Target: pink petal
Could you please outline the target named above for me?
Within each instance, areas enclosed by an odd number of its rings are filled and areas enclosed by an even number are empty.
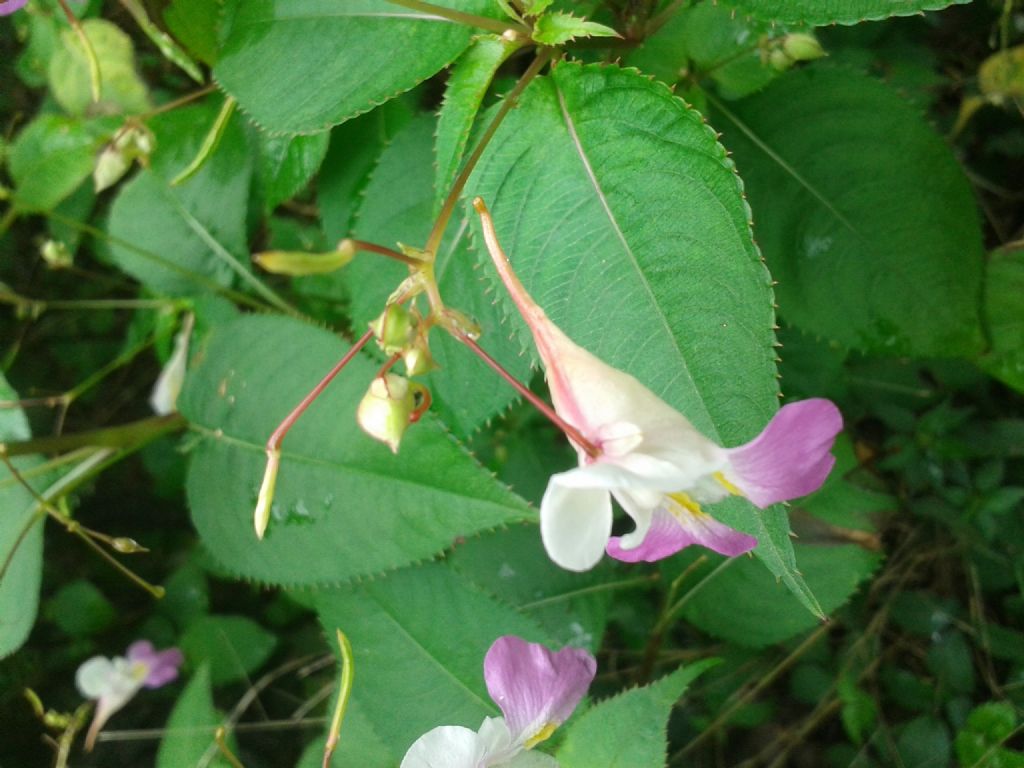
[[[158,688],[176,679],[184,659],[181,651],[176,648],[171,648],[157,652],[151,642],[145,640],[141,640],[132,644],[127,651],[127,658],[131,661],[145,664],[148,670],[143,685],[148,688]]]
[[[586,692],[596,672],[596,659],[585,650],[567,647],[555,653],[542,645],[527,642],[515,636],[504,636],[497,639],[488,651],[484,663],[484,674],[489,694],[501,709],[513,738],[513,743],[523,743],[535,737],[547,726],[558,726],[569,717]]]
[[[608,555],[623,562],[652,562],[671,556],[687,546],[700,545],[729,557],[733,557],[749,551],[757,545],[757,539],[728,527],[707,514],[695,514],[667,498],[675,514],[664,504],[655,510],[650,527],[641,544],[635,548],[625,549],[622,545],[623,537],[612,537],[606,549]]]
[[[756,506],[764,508],[778,502],[804,496],[816,490],[823,484],[835,461],[830,452],[836,435],[842,430],[843,420],[838,408],[827,399],[810,399],[789,404],[779,410],[758,437],[744,445],[728,450],[730,467],[726,475]]]
[[[0,2],[0,16],[12,14],[26,5],[29,0],[7,0]]]

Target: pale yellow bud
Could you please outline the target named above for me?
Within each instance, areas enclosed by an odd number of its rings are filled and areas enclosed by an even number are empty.
[[[418,336],[414,341],[402,354],[407,376],[417,376],[429,372],[437,367],[430,352],[428,340],[425,336]]]
[[[131,160],[126,152],[114,145],[107,145],[98,156],[94,167],[93,176],[95,191],[100,192],[116,184],[127,172],[131,165]]]
[[[786,36],[783,40],[783,50],[788,57],[794,61],[811,61],[825,56],[826,52],[816,38],[812,35],[804,33],[794,33]]]
[[[388,445],[394,453],[397,453],[401,439],[409,425],[418,421],[430,403],[429,391],[422,385],[396,374],[388,373],[374,379],[369,389],[357,408],[357,423],[368,435]]]
[[[317,254],[295,251],[268,251],[254,254],[253,259],[260,267],[271,273],[298,276],[329,273],[342,268],[350,262],[357,251],[350,240],[342,240],[335,251]]]
[[[49,239],[44,242],[40,248],[40,253],[47,266],[52,269],[63,269],[73,266],[73,257],[65,242]]]

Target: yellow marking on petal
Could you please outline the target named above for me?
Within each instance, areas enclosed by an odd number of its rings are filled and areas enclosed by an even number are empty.
[[[668,494],[668,497],[696,516],[706,516],[700,505],[687,494],[682,492]]]
[[[549,738],[557,728],[556,723],[548,723],[536,734],[525,742],[524,746],[528,749],[532,748],[537,744]]]
[[[736,486],[728,480],[726,478],[722,472],[716,472],[713,476],[715,480],[727,490],[731,495],[738,496],[743,496],[743,492]]]

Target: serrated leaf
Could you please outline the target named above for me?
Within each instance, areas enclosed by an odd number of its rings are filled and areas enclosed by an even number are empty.
[[[876,20],[897,16],[916,15],[923,11],[938,10],[952,5],[965,3],[971,0],[724,0],[728,5],[768,21],[788,23],[801,23],[818,26],[837,23],[844,24],[854,24],[868,20]]]
[[[435,121],[427,115],[412,121],[383,153],[368,185],[355,228],[357,238],[393,246],[397,241],[412,245],[424,245],[431,229],[434,174],[431,155]],[[469,350],[438,329],[431,335],[431,351],[439,368],[424,378],[435,400],[432,409],[459,437],[467,436],[513,401],[517,394]],[[520,343],[509,338],[509,328],[503,321],[503,308],[496,305],[476,267],[476,258],[469,250],[467,226],[459,212],[450,226],[438,252],[435,272],[444,302],[473,318],[484,329],[479,344],[521,381],[530,376],[529,358],[520,355]],[[371,254],[360,254],[346,270],[345,279],[351,287],[353,326],[363,327],[382,312],[386,299],[408,273],[406,266]]]
[[[342,356],[349,346],[331,334],[290,319],[252,316],[214,329],[197,358],[179,402],[180,411],[207,436],[196,449],[190,463],[188,490],[193,519],[207,549],[233,573],[264,581],[298,585],[334,583],[395,568],[436,555],[460,536],[533,517],[526,504],[493,480],[429,414],[407,432],[397,457],[361,432],[355,422],[355,409],[379,366],[358,356],[302,417],[283,443],[284,454],[267,538],[258,542],[253,531],[253,512],[265,464],[264,444],[276,426]]]
[[[156,768],[182,768],[186,766],[207,765],[213,768],[230,768],[230,764],[218,751],[214,738],[214,731],[223,721],[213,703],[209,665],[203,664],[194,673],[177,701],[168,721],[157,755]],[[204,756],[208,756],[209,762],[203,762]]]
[[[330,132],[302,136],[290,136],[275,137],[260,133],[257,169],[265,209],[272,210],[281,203],[288,200],[303,189],[317,172],[327,152]]]
[[[498,603],[441,564],[429,564],[392,573],[386,578],[339,590],[319,593],[316,600],[320,620],[330,637],[339,628],[348,636],[353,649],[355,682],[350,706],[371,726],[378,741],[392,748],[391,760],[372,764],[357,763],[363,768],[393,768],[413,741],[431,728],[441,725],[461,725],[476,730],[485,716],[497,716],[497,706],[489,699],[483,677],[483,661],[487,650],[497,637],[511,633],[533,642],[550,642],[536,625],[510,607]],[[365,748],[356,731],[343,734],[338,755]],[[356,765],[351,757],[342,764]]]
[[[89,61],[82,42],[72,29],[64,29],[61,34],[62,45],[55,53],[48,66],[48,78],[50,89],[58,103],[71,115],[124,113],[129,114],[146,112],[151,104],[146,86],[137,73],[135,66],[134,47],[130,37],[113,23],[102,19],[87,19],[81,23],[81,27],[95,54],[99,69],[100,83],[100,95],[98,103],[93,103]]]
[[[853,348],[889,355],[946,356],[977,352],[981,341],[977,307],[981,281],[982,239],[975,202],[968,182],[947,146],[914,109],[880,81],[849,71],[816,66],[788,73],[763,92],[727,108],[720,104],[718,123],[743,175],[757,219],[758,240],[777,281],[781,312],[790,323]],[[822,119],[822,115],[843,115],[842,119]]]
[[[45,113],[32,121],[18,136],[9,150],[9,164],[11,176],[15,183],[16,205],[22,211],[48,211],[70,196],[92,172],[97,154],[106,139],[116,128],[116,122],[110,119],[86,120]]]
[[[410,10],[383,0],[346,0],[340,3],[329,0],[228,0],[228,10],[235,16],[213,73],[222,87],[239,101],[241,108],[264,128],[276,132],[315,132],[343,122],[411,88],[452,62],[467,47],[474,29],[430,14]],[[441,0],[440,5],[477,15],[495,14],[498,6],[490,0]],[[288,61],[288,67],[277,66],[280,61]]]
[[[552,12],[542,16],[535,22],[532,35],[534,41],[541,44],[555,46],[563,44],[577,38],[598,37],[619,37],[618,33],[613,29],[604,25],[577,17],[570,13],[558,12]]]
[[[179,645],[189,664],[193,668],[209,665],[211,684],[218,685],[238,680],[244,680],[266,662],[275,648],[277,641],[275,635],[247,617],[224,615],[199,616],[189,624],[182,635]]]
[[[724,150],[701,117],[659,83],[617,67],[561,63],[549,77],[532,82],[497,134],[466,189],[468,198],[479,194],[492,209],[499,239],[526,287],[550,316],[573,339],[610,364],[627,371],[687,416],[704,434],[728,446],[740,444],[758,434],[777,407],[770,280],[753,242],[741,185]],[[715,516],[759,538],[758,556],[816,611],[815,603],[796,571],[785,512],[780,508],[757,512],[746,502],[731,499],[714,507]],[[518,316],[511,322],[521,340],[531,339]],[[509,300],[500,289],[495,296],[514,314]]]
[[[659,30],[626,56],[625,62],[657,77],[667,83],[675,83],[685,76],[703,73],[716,83],[723,98],[738,98],[759,90],[781,74],[764,60],[757,40],[781,36],[783,32],[764,22],[737,14],[721,4],[701,3],[679,11]]]
[[[523,44],[494,35],[479,36],[454,64],[445,91],[444,101],[438,117],[435,148],[437,170],[436,174],[434,214],[436,216],[456,177],[466,150],[470,132],[484,96],[498,67]]]
[[[706,661],[683,667],[647,686],[629,690],[592,707],[568,725],[565,740],[556,754],[561,768],[663,768],[666,763],[667,742],[666,737],[667,722],[672,709],[692,681],[716,662]]]
[[[249,260],[245,222],[251,171],[249,146],[237,115],[229,121],[215,150],[198,171],[185,182],[173,187],[170,182],[194,159],[216,114],[216,103],[203,106],[179,109],[157,116],[151,123],[157,147],[151,159],[151,166],[122,187],[112,206],[107,230],[114,239],[109,246],[116,264],[158,294],[194,294],[229,284]]]
[[[0,566],[7,566],[0,584],[0,658],[4,658],[15,651],[25,642],[34,623],[38,608],[42,569],[44,521],[38,513],[34,497],[13,478],[5,466],[0,472],[0,508],[5,511],[0,516]],[[27,439],[31,436],[27,419],[20,408],[0,409],[0,442]],[[0,373],[0,400],[18,400],[17,394]],[[12,458],[13,465],[22,472],[39,463],[37,457]]]
[[[1024,248],[995,251],[990,255],[986,266],[983,311],[988,327],[992,349],[979,360],[985,370],[1016,390],[1024,392],[1024,314],[1022,310],[1021,297],[1024,293]]]
[[[797,565],[824,612],[829,614],[849,600],[860,584],[875,572],[883,560],[881,552],[866,547],[872,540],[869,513],[893,508],[896,502],[892,497],[861,488],[844,479],[846,474],[856,468],[856,461],[850,441],[841,436],[836,445],[837,464],[825,485],[818,492],[794,504],[791,520],[800,533],[795,545]],[[690,623],[713,635],[745,647],[758,647],[783,641],[818,624],[818,618],[811,614],[781,585],[765,577],[763,569],[750,559],[738,558],[711,578],[688,601],[683,614]],[[703,571],[709,574],[723,559],[710,555],[714,559]],[[701,581],[698,573],[691,583]]]
[[[641,588],[651,584],[649,577],[607,561],[587,573],[570,572],[555,566],[544,551],[537,529],[531,525],[523,525],[482,535],[455,548],[447,557],[448,564],[460,575],[536,621],[557,644],[588,648],[594,653],[600,648],[612,596],[619,590]]]

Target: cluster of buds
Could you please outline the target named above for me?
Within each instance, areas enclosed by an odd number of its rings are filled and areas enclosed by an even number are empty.
[[[804,33],[792,33],[780,38],[770,39],[766,37],[762,40],[761,51],[762,62],[781,72],[786,71],[798,62],[815,60],[827,55],[820,43],[812,34]]]
[[[144,167],[148,165],[149,158],[155,146],[153,134],[148,127],[136,120],[130,119],[114,136],[98,155],[94,168],[93,177],[96,192],[100,192],[116,184],[127,172],[135,160]]]

